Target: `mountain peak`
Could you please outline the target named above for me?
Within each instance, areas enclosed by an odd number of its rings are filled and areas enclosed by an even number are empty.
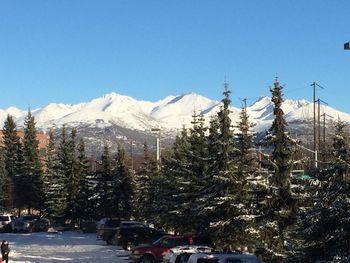
[[[149,130],[153,127],[162,127],[162,129],[171,129],[180,128],[184,125],[188,126],[191,122],[193,113],[202,113],[207,120],[220,109],[220,102],[209,99],[194,92],[190,92],[177,96],[169,96],[156,102],[137,100],[132,97],[119,94],[115,92],[111,92],[88,102],[77,104],[67,104],[51,103],[40,109],[36,109],[33,113],[37,122],[38,128],[49,128],[53,126],[58,127],[64,124],[71,126],[87,125],[90,127],[96,127],[100,128],[109,126],[113,124],[123,127],[131,128],[137,130]],[[255,102],[251,106],[247,107],[248,113],[259,128],[259,123],[263,123],[265,128],[273,118],[273,104],[270,97],[262,96]],[[308,106],[309,102],[305,100],[285,100],[282,105],[284,113],[290,117],[302,119],[308,114]],[[5,110],[0,110],[0,121],[1,125],[9,113],[14,116],[18,125],[22,125],[27,112],[18,109],[13,106]],[[350,115],[334,110],[327,108],[327,113],[335,117],[340,116],[345,121],[350,121]],[[240,111],[235,108],[231,107],[233,113],[231,115],[233,123],[238,120]]]

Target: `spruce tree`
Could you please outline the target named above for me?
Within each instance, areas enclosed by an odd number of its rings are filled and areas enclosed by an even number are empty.
[[[80,219],[93,219],[96,215],[95,216],[94,203],[92,199],[94,192],[94,179],[90,168],[89,161],[86,156],[85,151],[85,144],[83,138],[81,138],[78,146],[77,167],[76,172],[80,182],[79,184],[77,200],[77,214]]]
[[[45,199],[45,205],[48,215],[55,221],[63,219],[66,208],[66,196],[65,179],[64,175],[61,170],[57,151],[56,146],[56,141],[54,135],[51,130],[48,134],[49,140],[46,152],[45,165],[44,179]]]
[[[25,208],[26,200],[26,193],[25,193],[28,182],[26,181],[26,177],[24,177],[24,157],[23,146],[22,142],[18,139],[17,146],[16,168],[16,176],[14,176],[12,180],[13,184],[13,206],[17,208],[19,212],[18,216],[22,215],[21,214],[21,208]]]
[[[246,247],[252,247],[257,245],[256,237],[259,232],[259,229],[255,223],[255,219],[258,214],[259,204],[261,197],[258,197],[262,184],[259,176],[257,158],[254,146],[254,135],[251,129],[255,126],[250,121],[245,107],[241,109],[240,119],[236,126],[237,130],[235,134],[235,164],[237,168],[234,175],[234,183],[236,186],[235,198],[231,201],[231,205],[239,207],[238,211],[232,209],[231,225],[235,227],[235,244],[242,250]]]
[[[67,199],[67,205],[66,214],[71,220],[72,224],[77,223],[77,217],[78,219],[77,210],[77,204],[76,200],[77,200],[80,181],[79,176],[77,172],[77,145],[76,147],[77,141],[77,132],[74,127],[71,132],[71,136],[68,141],[67,150],[67,158],[68,166],[66,172],[66,177]]]
[[[183,178],[179,180],[182,184],[179,189],[183,189],[182,194],[181,210],[184,217],[184,230],[190,232],[205,232],[209,227],[206,219],[198,216],[202,202],[202,191],[206,185],[206,179],[208,172],[208,150],[207,139],[205,134],[207,129],[204,125],[204,118],[202,113],[197,115],[195,112],[192,121],[192,126],[189,130],[188,143],[188,150],[186,154],[188,165],[186,173],[182,174]]]
[[[150,155],[147,142],[145,142],[143,148],[143,160],[140,169],[137,174],[136,181],[136,188],[135,195],[136,205],[134,213],[140,220],[153,223],[154,221],[159,222],[159,219],[155,219],[160,216],[158,212],[158,207],[154,205],[153,194],[158,190],[155,188],[154,181],[155,177],[158,176],[158,172],[157,163],[155,159]]]
[[[4,150],[0,147],[0,193],[1,191],[0,198],[0,212],[3,213],[8,211],[12,208],[11,197],[10,199],[11,191],[10,178],[8,177],[7,172],[5,166],[5,154]]]
[[[95,193],[96,191],[96,196],[95,200],[98,213],[100,217],[108,217],[117,216],[115,209],[114,209],[116,201],[113,190],[113,166],[108,145],[105,143],[103,150],[101,158],[101,165],[97,171],[96,177],[97,183]]]
[[[281,107],[283,102],[282,95],[282,87],[276,79],[273,88],[270,89],[272,96],[272,101],[274,104],[274,112],[275,118],[266,138],[266,142],[268,146],[272,147],[272,151],[270,159],[272,173],[269,179],[270,192],[266,197],[266,205],[263,211],[264,223],[264,230],[265,240],[267,247],[272,253],[272,261],[280,262],[286,255],[290,238],[297,214],[296,204],[296,200],[291,191],[291,180],[292,158],[294,141],[289,136],[286,128],[287,124],[284,118],[284,113]]]
[[[71,177],[71,175],[73,171],[73,166],[71,158],[71,154],[69,150],[69,141],[67,137],[67,130],[65,126],[63,126],[61,130],[60,138],[57,150],[58,164],[59,165],[58,169],[58,173],[62,175],[64,179],[63,182],[64,195],[65,201],[64,199],[65,207],[64,216],[64,220],[70,217],[67,215],[68,205],[68,183],[69,183],[67,178]]]
[[[312,193],[310,196],[313,204],[306,212],[303,217],[303,222],[300,232],[302,240],[298,261],[302,262],[349,262],[350,258],[349,248],[350,242],[350,205],[349,201],[350,197],[350,181],[349,177],[350,171],[350,153],[347,136],[345,132],[347,124],[339,120],[335,124],[333,139],[331,164],[329,166],[317,173],[311,181]]]
[[[5,180],[9,182],[8,189],[7,189],[9,196],[8,195],[10,205],[12,206],[16,204],[16,192],[14,187],[15,181],[19,171],[20,167],[18,161],[17,163],[18,146],[20,143],[19,137],[17,135],[17,128],[14,120],[12,116],[8,115],[4,123],[3,132],[3,143],[5,168],[8,179]]]
[[[132,204],[134,192],[134,176],[133,171],[129,169],[126,165],[126,160],[125,151],[123,147],[118,143],[116,162],[116,168],[113,177],[114,177],[113,184],[114,195],[117,201],[116,206],[116,211],[119,216],[127,218],[131,218],[132,208]]]
[[[212,120],[211,123],[209,140],[213,139],[214,140],[209,142],[209,152],[211,156],[209,171],[211,174],[209,177],[208,187],[205,191],[208,197],[208,201],[206,209],[209,213],[211,221],[211,228],[216,233],[217,239],[217,243],[221,246],[227,246],[227,244],[234,246],[236,246],[235,232],[235,226],[232,222],[232,215],[237,214],[238,209],[240,208],[233,204],[238,192],[238,188],[235,179],[236,165],[235,167],[234,156],[235,152],[234,137],[230,116],[230,91],[227,83],[225,83],[221,108],[217,115],[217,120]]]
[[[23,200],[28,209],[33,208],[40,210],[43,208],[44,204],[43,182],[42,173],[42,165],[40,160],[37,136],[37,130],[35,126],[36,125],[34,117],[29,110],[29,112],[25,118],[24,126],[23,153],[23,181],[25,184],[26,188],[21,190],[17,189],[17,191],[25,191],[24,195],[25,199]]]
[[[167,215],[167,222],[163,221],[162,223],[166,227],[173,227],[177,233],[187,231],[188,225],[186,222],[187,218],[184,209],[184,202],[187,205],[186,195],[188,191],[188,184],[192,183],[188,177],[190,173],[188,156],[189,152],[189,148],[188,133],[184,127],[180,135],[177,135],[173,147],[172,151],[169,157],[165,159],[163,168],[159,180],[156,177],[156,183],[160,186],[155,200],[159,199],[156,203],[162,204],[158,206],[164,208],[163,213]]]
[[[219,151],[219,143],[218,145],[219,137],[219,126],[218,117],[219,116],[215,115],[210,118],[209,133],[207,138],[208,158],[208,168],[207,174],[204,179],[205,184],[200,192],[200,199],[197,200],[197,205],[198,215],[206,222],[202,222],[203,225],[208,227],[211,223],[211,219],[214,218],[214,212],[212,204],[214,201],[216,195],[216,191],[214,181],[214,176],[218,173],[219,169],[218,164],[215,160]]]

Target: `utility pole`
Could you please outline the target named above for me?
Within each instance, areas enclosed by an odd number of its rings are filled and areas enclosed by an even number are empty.
[[[316,87],[318,87],[322,89],[325,89],[314,81],[311,85],[313,88],[313,112],[314,110],[313,115],[314,115],[313,119],[314,137],[314,145],[313,150],[316,155],[317,153],[317,138],[316,121]]]
[[[324,113],[320,116],[323,117],[323,142],[325,145],[326,139],[326,116],[332,118],[332,116],[325,113]]]
[[[317,147],[318,152],[320,150],[321,134],[321,120],[320,122],[321,115],[320,113],[321,109],[320,111],[321,106],[321,102],[326,105],[328,105],[328,103],[320,99],[317,99],[318,111],[318,117],[317,115],[318,123],[318,127],[317,131],[318,135],[317,145],[318,149]]]
[[[242,98],[244,99],[239,99],[243,102],[244,106],[244,110],[246,113],[247,105],[247,98]]]

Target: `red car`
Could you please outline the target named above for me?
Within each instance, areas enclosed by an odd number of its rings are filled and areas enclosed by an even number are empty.
[[[168,235],[161,238],[155,241],[152,245],[148,246],[142,246],[134,248],[130,257],[134,262],[145,263],[153,263],[162,262],[163,256],[169,252],[171,248],[178,246],[198,245],[205,246],[212,246],[211,240],[206,236],[194,235],[172,236]]]

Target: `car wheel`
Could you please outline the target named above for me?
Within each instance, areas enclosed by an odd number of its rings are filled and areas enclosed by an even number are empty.
[[[144,255],[141,259],[140,263],[155,263],[155,260],[153,256],[149,255]]]
[[[106,241],[108,245],[116,245],[117,244],[117,240],[114,234],[112,237],[111,237]]]

